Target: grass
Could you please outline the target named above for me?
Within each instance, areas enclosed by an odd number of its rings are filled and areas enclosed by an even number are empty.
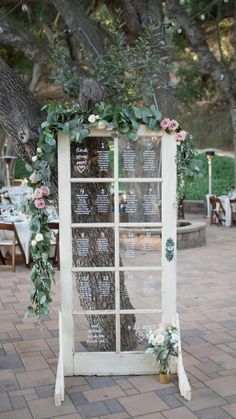
[[[212,163],[212,193],[216,195],[228,194],[230,190],[234,189],[234,159],[229,157],[223,156],[214,156]],[[191,183],[186,181],[185,190],[185,198],[191,200],[203,200],[205,196],[208,192],[208,164],[207,159],[204,153],[199,153],[199,156],[198,156],[202,163],[201,172],[201,177],[195,180]]]

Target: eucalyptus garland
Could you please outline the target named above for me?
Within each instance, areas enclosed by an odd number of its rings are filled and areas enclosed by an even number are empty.
[[[33,262],[31,277],[33,284],[31,299],[31,304],[27,310],[36,314],[38,318],[48,313],[48,307],[51,300],[51,289],[54,278],[54,269],[49,258],[50,244],[50,233],[48,225],[48,219],[47,206],[54,201],[55,185],[51,182],[56,158],[56,139],[58,130],[69,136],[72,141],[80,143],[89,135],[91,127],[110,130],[112,136],[118,133],[126,136],[131,141],[136,141],[138,137],[138,129],[142,123],[150,129],[156,131],[165,131],[169,133],[175,133],[178,145],[177,157],[178,185],[177,196],[180,196],[183,188],[183,180],[186,175],[193,175],[197,167],[189,169],[195,153],[190,136],[186,131],[181,130],[177,120],[166,118],[162,119],[161,114],[154,105],[147,107],[128,106],[123,108],[118,106],[114,108],[102,102],[85,113],[77,103],[71,104],[60,104],[50,103],[43,108],[47,113],[47,118],[41,125],[36,155],[32,157],[32,165],[26,164],[27,170],[31,172],[29,180],[33,190],[32,198],[29,204],[29,210],[31,214],[31,251]]]

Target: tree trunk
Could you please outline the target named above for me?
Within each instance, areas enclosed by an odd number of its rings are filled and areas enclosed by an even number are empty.
[[[234,101],[232,100],[230,104],[230,111],[232,123],[233,132],[233,136],[234,154],[234,187],[236,190],[236,101]]]
[[[114,267],[115,259],[114,228],[102,228],[102,222],[112,222],[114,216],[112,195],[108,184],[96,183],[72,183],[72,223],[97,222],[99,228],[81,228],[73,229],[72,237],[73,249],[73,265],[77,267],[89,266],[100,267],[98,266]],[[76,287],[81,307],[85,310],[115,309],[115,280],[113,272],[95,272],[90,273],[75,273]],[[109,144],[107,139],[97,138],[84,139],[82,145],[75,144],[71,146],[72,177],[111,177],[110,165],[103,172],[99,166],[99,152],[103,142],[103,151],[109,152]],[[114,351],[116,350],[116,328],[114,315],[88,315],[87,319],[92,333],[99,331],[101,339],[96,341],[96,349]],[[134,329],[135,315],[121,315],[121,350],[130,350],[135,348],[137,343]],[[124,309],[133,309],[125,285],[124,273],[120,272],[120,306]]]
[[[17,154],[22,157],[26,161],[31,162],[31,158],[35,153],[36,142],[38,138],[38,130],[44,118],[44,114],[42,113],[40,104],[35,99],[32,94],[21,80],[17,78],[11,68],[6,64],[4,60],[0,58],[0,71],[1,75],[0,84],[0,120],[7,134],[15,145]]]

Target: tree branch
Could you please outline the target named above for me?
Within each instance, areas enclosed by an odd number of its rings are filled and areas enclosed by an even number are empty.
[[[0,43],[7,46],[11,46],[23,52],[28,58],[34,62],[43,65],[47,65],[50,59],[49,48],[46,42],[39,39],[36,36],[29,32],[26,32],[19,27],[19,24],[9,18],[6,18],[0,22]]]
[[[56,8],[61,15],[68,27],[74,34],[74,38],[77,39],[77,42],[83,44],[87,49],[91,50],[91,45],[87,38],[89,38],[99,53],[101,53],[103,49],[104,43],[104,39],[106,36],[106,31],[101,28],[97,22],[87,16],[85,11],[82,6],[72,0],[50,0],[51,2]],[[83,32],[87,34],[87,37],[83,35]]]
[[[233,31],[231,43],[234,49],[235,54],[236,56],[236,1],[234,4],[234,16],[233,23],[234,21],[233,26]]]
[[[168,13],[170,17],[176,20],[183,30],[193,50],[198,56],[201,66],[205,73],[209,74],[218,84],[220,84],[226,96],[230,97],[230,75],[222,64],[217,61],[217,60],[211,52],[205,39],[203,33],[201,29],[195,20],[192,20],[190,25],[189,22],[189,17],[185,10],[179,3],[177,0],[167,0],[166,4],[167,4]]]

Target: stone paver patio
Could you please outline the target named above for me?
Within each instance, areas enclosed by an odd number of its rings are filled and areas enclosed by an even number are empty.
[[[209,226],[207,230],[207,247],[178,251],[178,312],[180,316],[185,367],[192,387],[192,402],[187,402],[180,396],[177,385],[177,378],[173,376],[173,383],[164,386],[159,384],[158,376],[76,377],[65,378],[66,388],[66,397],[61,407],[55,407],[53,398],[58,352],[58,325],[57,316],[59,304],[59,281],[54,290],[55,294],[49,317],[44,320],[44,326],[41,331],[35,318],[24,319],[24,311],[29,301],[30,279],[30,272],[21,266],[17,266],[17,273],[11,273],[9,268],[0,267],[0,419],[45,419],[54,417],[72,419],[86,418],[115,419],[135,418],[158,419],[219,419],[236,418],[236,228]]]

